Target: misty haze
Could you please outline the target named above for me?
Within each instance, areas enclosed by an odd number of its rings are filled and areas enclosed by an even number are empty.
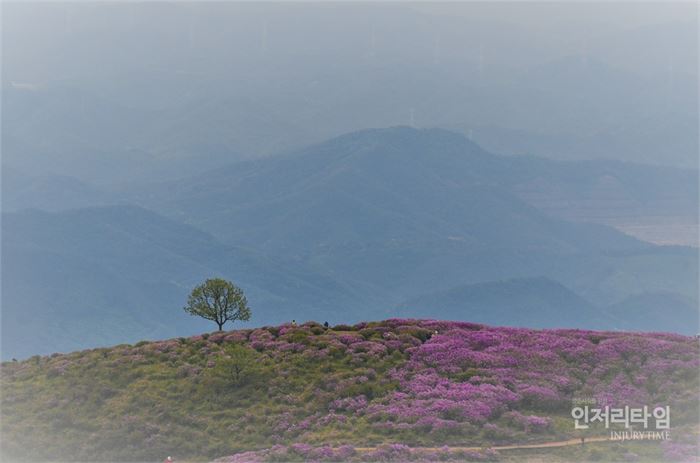
[[[575,2],[354,3],[112,2],[2,3],[2,315],[3,461],[40,461],[314,461],[698,461],[699,273],[698,7],[695,3]],[[671,407],[674,438],[618,444],[609,432],[574,433],[570,404],[585,399],[612,406]]]

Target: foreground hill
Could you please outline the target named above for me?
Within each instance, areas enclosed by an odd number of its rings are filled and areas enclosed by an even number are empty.
[[[697,425],[699,346],[696,339],[675,335],[497,328],[468,323],[397,319],[328,328],[314,323],[268,327],[98,349],[2,364],[2,460],[159,461],[168,455],[195,460],[234,455],[230,461],[349,460],[396,460],[446,458],[446,449],[428,456],[412,452],[412,448],[483,446],[555,441],[580,437],[570,417],[573,399],[595,400],[600,406],[670,406],[674,447],[651,442],[635,450],[641,459],[686,458],[698,450],[686,441],[697,442]],[[495,452],[461,452],[462,459],[499,459]],[[610,444],[606,458],[620,460],[630,448]],[[605,427],[592,425],[586,436],[607,436]]]

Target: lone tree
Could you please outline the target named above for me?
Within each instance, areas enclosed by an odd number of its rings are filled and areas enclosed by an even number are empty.
[[[187,305],[184,310],[192,315],[196,315],[208,320],[214,321],[218,326],[218,330],[222,331],[224,324],[228,321],[242,320],[245,321],[250,320],[251,312],[247,304],[247,300],[241,289],[230,282],[219,278],[205,280],[204,283],[194,288],[189,297]]]

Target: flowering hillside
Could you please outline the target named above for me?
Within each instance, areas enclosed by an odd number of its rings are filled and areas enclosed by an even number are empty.
[[[610,459],[637,458],[684,460],[697,455],[697,440],[700,349],[697,339],[671,334],[647,334],[502,328],[457,322],[397,319],[328,328],[312,323],[236,331],[42,357],[2,364],[2,456],[16,460],[161,460],[168,455],[191,459],[225,458],[221,461],[266,461],[429,460],[443,459],[479,460],[508,459],[508,454],[482,448],[608,435],[603,426],[576,431],[571,417],[572,401],[583,399],[602,407],[670,407],[673,442],[608,446]]]

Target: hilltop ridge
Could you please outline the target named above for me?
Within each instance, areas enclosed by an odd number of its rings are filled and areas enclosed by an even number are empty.
[[[103,348],[2,363],[2,457],[17,461],[61,460],[66,461],[157,461],[170,454],[179,459],[210,459],[269,448],[276,451],[241,457],[232,461],[333,459],[327,448],[343,448],[349,459],[357,447],[377,446],[376,459],[405,461],[406,453],[387,454],[386,443],[413,447],[482,446],[544,442],[576,438],[570,415],[573,398],[585,397],[610,406],[668,405],[672,409],[674,442],[695,436],[687,427],[696,420],[700,347],[696,339],[672,334],[500,328],[471,323],[430,320],[392,319],[383,321],[327,327],[315,322],[211,333],[189,337]],[[651,457],[661,458],[665,449],[657,443],[644,447]],[[611,445],[611,459],[619,459],[621,449]],[[596,427],[588,435],[607,432]]]

